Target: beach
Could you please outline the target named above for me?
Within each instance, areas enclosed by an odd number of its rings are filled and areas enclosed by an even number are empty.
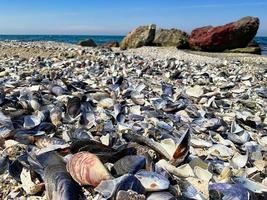
[[[182,50],[172,47],[146,47],[124,50],[118,48],[84,47],[72,44],[49,42],[6,42],[0,41],[0,58],[1,108],[0,112],[1,126],[0,136],[1,166],[6,167],[4,159],[9,159],[10,164],[18,159],[26,166],[31,165],[31,160],[24,160],[26,155],[39,155],[56,151],[62,155],[67,163],[67,169],[77,182],[85,181],[77,178],[72,170],[79,166],[68,157],[69,150],[75,155],[80,154],[74,148],[73,143],[83,148],[75,142],[81,138],[97,142],[97,146],[89,151],[99,156],[100,160],[93,169],[103,169],[102,175],[118,177],[134,167],[138,170],[155,166],[158,171],[164,169],[169,173],[154,180],[160,189],[145,187],[148,192],[166,190],[169,198],[184,195],[204,199],[211,198],[209,190],[217,185],[245,172],[249,178],[234,178],[235,183],[241,184],[247,181],[251,184],[262,183],[258,190],[263,192],[267,186],[266,171],[266,133],[267,119],[266,110],[267,56],[259,55],[228,53],[211,53]],[[44,184],[35,176],[31,176],[26,168],[18,175],[9,167],[9,171],[4,171],[0,178],[1,186],[0,199],[46,199],[44,192],[58,186],[48,178],[43,179],[53,186],[44,190]],[[72,190],[86,199],[99,199],[106,194],[107,187],[100,184],[94,189],[98,192],[92,192],[93,188],[83,187],[81,192],[75,184],[61,190]],[[124,161],[123,153],[116,154],[128,144],[137,150],[135,162]],[[131,194],[137,199],[145,199],[145,193],[141,190],[135,189],[135,193],[120,193],[118,199]],[[123,175],[125,179],[147,178],[151,176],[141,172],[137,175]],[[182,154],[175,158],[176,164],[170,165],[167,161],[173,162],[172,153],[182,149]],[[190,182],[197,190],[188,194],[185,186]],[[52,177],[57,171],[50,170],[44,177]],[[247,191],[242,189],[237,195],[246,195]],[[22,169],[21,164],[16,163],[15,170]],[[205,162],[214,169],[208,172]],[[259,198],[265,198],[264,194],[257,194]],[[92,172],[97,178],[99,171]],[[144,158],[147,163],[145,167],[142,163]],[[108,148],[109,154],[102,150]],[[138,162],[133,167],[128,165]],[[86,172],[80,168],[79,173]],[[175,182],[170,183],[167,177]],[[116,162],[121,162],[118,168]],[[257,178],[261,173],[262,179]],[[12,119],[13,125],[8,123]],[[105,166],[109,171],[105,171]]]

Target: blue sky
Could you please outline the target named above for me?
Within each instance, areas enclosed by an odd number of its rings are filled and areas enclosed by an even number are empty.
[[[0,0],[0,34],[111,34],[124,35],[136,26],[146,24],[154,23],[161,27],[166,28],[176,27],[189,32],[194,28],[209,25],[219,25],[236,20],[244,16],[256,16],[260,18],[261,24],[258,34],[267,36],[267,0],[171,0],[72,0]]]

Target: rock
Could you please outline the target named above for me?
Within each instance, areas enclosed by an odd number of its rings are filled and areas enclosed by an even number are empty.
[[[178,29],[169,29],[171,30],[165,29],[160,29],[158,30],[157,30],[153,44],[157,46],[174,46],[181,49],[189,47],[188,46],[188,34]]]
[[[110,48],[115,47],[119,47],[119,43],[116,41],[109,41],[101,45],[101,47]]]
[[[86,47],[95,47],[98,45],[93,41],[95,40],[89,39],[87,40],[86,40],[79,42],[79,45]]]
[[[137,28],[131,32],[125,37],[121,43],[120,47],[123,51],[124,50],[128,48],[136,48],[144,46],[151,45],[155,37],[156,27],[156,25],[152,24],[153,25],[145,26],[141,26]]]
[[[199,28],[193,30],[191,35],[189,38],[189,44],[191,49],[204,51],[219,52],[229,49],[242,48],[246,47],[251,40],[253,39],[256,34],[259,27],[259,19],[254,17],[245,17],[237,21],[221,26],[214,27],[210,26]]]
[[[259,47],[248,47],[250,46],[243,48],[239,48],[228,50],[227,50],[224,52],[231,53],[244,53],[255,54],[259,54],[260,56],[261,52],[261,48]]]

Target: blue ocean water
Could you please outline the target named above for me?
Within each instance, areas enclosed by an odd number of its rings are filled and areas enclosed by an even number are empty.
[[[265,55],[267,55],[267,37],[257,37],[255,38],[258,43],[260,46],[262,50],[262,54]]]
[[[93,35],[87,36],[89,35],[0,35],[0,41],[7,40],[13,40],[26,42],[37,41],[51,41],[69,43],[76,44],[80,41],[85,40],[89,38],[93,39],[98,45],[100,45],[108,41],[112,41],[111,40],[120,42],[123,38],[125,36],[106,36],[96,35],[98,36]]]
[[[77,44],[79,41],[84,40],[91,38],[99,45],[112,40],[120,42],[123,38],[125,36],[117,36],[97,35],[90,35],[92,36],[86,35],[0,35],[0,41],[7,40],[26,41],[24,42],[31,41],[51,41],[68,43]],[[262,51],[262,55],[267,55],[267,37],[255,37],[256,41],[260,44]]]

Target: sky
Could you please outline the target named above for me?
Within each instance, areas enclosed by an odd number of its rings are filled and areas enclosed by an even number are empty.
[[[267,36],[267,0],[131,0],[133,1],[125,0],[0,0],[0,34],[48,34],[103,35],[124,35],[135,27],[141,25],[151,24],[153,23],[162,28],[179,28],[189,33],[195,28],[210,25],[221,25],[238,19],[245,16],[256,16],[260,18],[261,24],[257,36]]]

